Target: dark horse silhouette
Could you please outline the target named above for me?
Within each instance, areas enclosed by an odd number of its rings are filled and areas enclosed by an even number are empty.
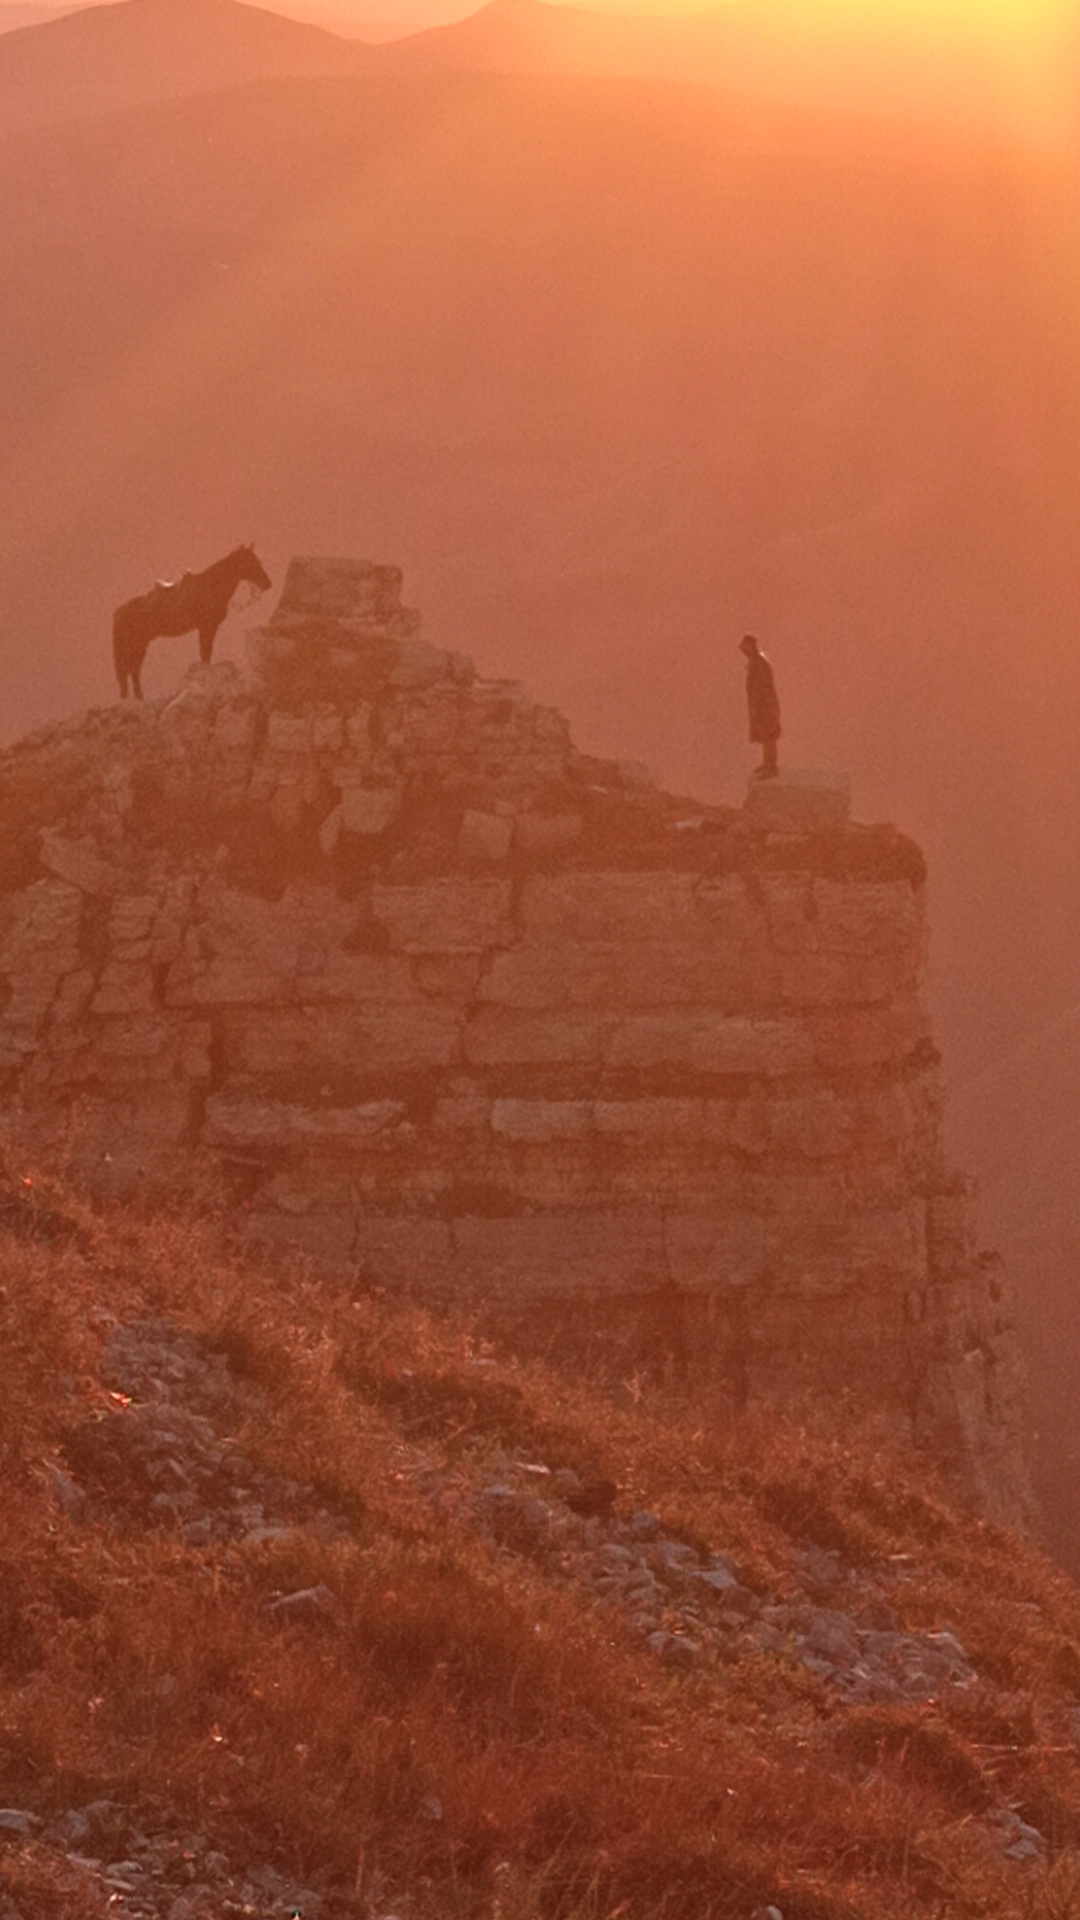
[[[251,545],[241,546],[199,573],[186,573],[178,583],[157,583],[150,592],[126,602],[115,611],[113,623],[113,653],[121,697],[126,698],[130,689],[141,700],[140,673],[149,643],[157,636],[179,636],[197,629],[201,662],[210,663],[215,637],[226,616],[233,593],[241,582],[247,581],[260,593],[272,584]]]

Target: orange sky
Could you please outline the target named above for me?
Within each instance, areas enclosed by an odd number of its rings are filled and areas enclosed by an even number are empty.
[[[869,29],[902,41],[926,36],[930,42],[973,40],[996,79],[1003,123],[1029,134],[1034,130],[1052,143],[1077,137],[1080,116],[1080,86],[1076,69],[1080,39],[1080,0],[714,0],[703,8],[700,0],[550,0],[555,5],[583,6],[592,11],[679,16],[730,5],[792,32],[849,28],[864,43]],[[453,11],[458,15],[476,11],[476,0],[467,0]],[[387,13],[394,11],[395,0],[384,0]]]

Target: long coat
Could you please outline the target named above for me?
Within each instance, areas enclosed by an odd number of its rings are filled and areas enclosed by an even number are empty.
[[[780,710],[771,664],[765,656],[759,652],[748,655],[746,681],[750,728],[749,735],[751,742],[763,743],[776,740],[781,735]]]

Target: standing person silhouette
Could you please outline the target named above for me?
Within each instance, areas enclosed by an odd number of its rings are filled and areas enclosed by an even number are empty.
[[[747,658],[746,687],[749,716],[749,739],[762,745],[763,759],[755,777],[774,778],[778,775],[777,742],[781,733],[780,710],[771,663],[761,651],[754,635],[746,633],[738,645]]]

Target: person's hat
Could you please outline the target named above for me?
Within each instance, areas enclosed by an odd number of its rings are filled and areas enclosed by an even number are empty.
[[[755,637],[751,634],[745,634],[739,644],[739,649],[747,653],[756,652],[758,644]]]

